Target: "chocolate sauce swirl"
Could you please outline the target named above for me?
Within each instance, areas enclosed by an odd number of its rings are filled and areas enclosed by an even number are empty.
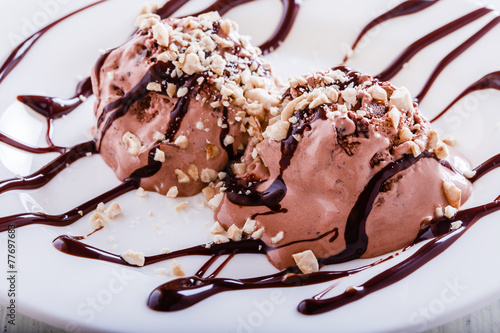
[[[102,3],[108,0],[101,0],[79,9],[51,23],[45,27],[40,30],[36,32],[21,43],[12,51],[6,60],[0,68],[0,85],[3,81],[10,73],[22,60],[33,46],[44,34],[57,25],[61,22],[78,13]]]
[[[12,190],[26,190],[40,188],[47,184],[51,180],[60,172],[69,165],[81,158],[96,152],[95,145],[96,144],[92,141],[80,144],[68,150],[60,156],[37,171],[25,177],[8,179],[0,182],[0,194]]]
[[[440,0],[409,0],[400,4],[388,11],[375,18],[364,27],[357,37],[351,48],[354,50],[360,41],[366,34],[369,31],[378,25],[391,19],[406,15],[412,14],[423,10],[433,5]],[[348,60],[348,56],[344,57],[344,62]]]
[[[453,107],[456,103],[467,95],[479,90],[490,89],[500,90],[500,71],[496,71],[498,72],[493,72],[488,74],[484,76],[480,79],[472,84],[468,87],[453,100],[447,107],[431,120],[432,123],[437,120]]]
[[[98,196],[65,213],[57,215],[50,215],[42,213],[27,213],[8,216],[4,217],[0,217],[0,232],[8,230],[10,225],[15,225],[16,227],[20,227],[33,224],[42,224],[61,227],[69,225],[79,220],[83,216],[95,210],[98,204],[102,202],[105,203],[129,191],[139,187],[139,183],[137,179],[129,179],[113,189]]]
[[[68,114],[74,110],[85,101],[86,98],[92,95],[92,85],[90,76],[82,81],[77,86],[76,91],[74,96],[69,98],[49,97],[45,96],[23,95],[18,96],[18,100],[46,118],[50,120],[56,119]]]
[[[428,78],[421,91],[414,99],[417,103],[425,97],[428,92],[430,88],[443,70],[460,55],[476,43],[490,31],[500,23],[500,16],[497,16],[476,33],[452,51],[445,57],[440,61],[433,71],[429,78]]]
[[[403,66],[419,52],[426,47],[435,42],[468,24],[482,17],[488,13],[492,12],[491,8],[482,7],[455,20],[435,30],[414,42],[395,58],[390,65],[375,77],[381,81],[387,81],[394,77],[403,67]]]
[[[164,260],[189,255],[207,255],[211,257],[194,276],[171,281],[155,289],[148,298],[148,306],[158,311],[174,311],[186,308],[217,293],[232,290],[279,287],[290,287],[330,281],[362,271],[394,257],[390,256],[373,264],[343,271],[331,271],[303,274],[294,266],[275,274],[247,279],[237,279],[215,278],[222,268],[236,253],[255,253],[264,254],[279,247],[268,247],[262,241],[244,240],[222,244],[201,245],[165,254],[146,257],[145,266]],[[324,295],[301,302],[298,309],[303,314],[316,314],[334,309],[354,301],[404,278],[437,256],[449,247],[481,217],[500,210],[500,203],[498,199],[485,205],[461,211],[452,219],[441,218],[432,220],[416,239],[415,243],[434,236],[410,257],[359,286],[355,287],[336,297],[323,299]],[[345,235],[346,250],[336,256],[320,259],[320,264],[325,265],[357,258],[363,254],[367,243],[365,223],[382,182],[417,163],[419,159],[431,157],[425,152],[416,158],[409,156],[388,165],[373,177],[360,195],[348,218]],[[155,174],[161,166],[154,158],[151,149],[147,166],[137,170],[119,186],[63,214],[51,215],[40,213],[19,214],[0,218],[0,231],[5,231],[11,223],[18,227],[36,223],[57,226],[69,225],[94,210],[98,203],[107,202],[140,186],[140,179]],[[90,153],[96,153],[95,142],[83,143],[72,148],[53,146],[38,148],[22,144],[0,133],[0,141],[22,150],[38,154],[58,151],[62,155],[35,173],[21,179],[11,179],[0,182],[0,193],[15,189],[31,189],[43,186],[68,165]],[[74,97],[67,99],[38,96],[20,96],[19,100],[32,108],[50,121],[72,111],[82,103],[81,95],[87,97],[91,94],[90,79],[86,79],[78,87]],[[486,14],[492,10],[481,8],[442,27],[411,45],[380,75],[380,80],[395,75],[404,63],[424,47]],[[143,83],[160,82],[167,70],[154,67],[146,76],[127,96],[107,106],[99,124],[106,120],[104,133],[114,120],[124,115],[129,107],[147,91]],[[126,265],[130,265],[119,256],[82,243],[78,237],[60,236],[54,240],[54,246],[59,250],[68,254]],[[0,83],[6,78],[43,34],[62,21],[77,13],[107,0],[101,0],[73,12],[50,24],[28,38],[13,51],[0,69]],[[497,25],[500,20],[498,16],[445,57],[430,76],[416,100],[421,100],[444,68]],[[290,31],[298,12],[298,0],[282,0],[283,12],[279,26],[268,41],[261,46],[264,53],[269,52],[280,45]],[[375,19],[366,26],[353,44],[353,50],[365,33],[375,26],[391,18],[418,12],[434,4],[439,0],[427,1],[418,0],[405,2]],[[279,203],[287,192],[281,175],[266,192],[258,193],[259,203],[279,212]],[[287,168],[297,146],[292,134],[302,135],[309,127],[311,122],[291,127],[288,138],[282,142],[280,166],[283,171]],[[438,118],[463,96],[477,90],[490,88],[498,89],[498,71],[487,75],[469,87],[433,120]],[[189,105],[189,97],[179,99],[168,127],[167,138],[173,138]],[[471,178],[472,183],[500,165],[499,154],[474,169],[477,174]],[[188,0],[172,0],[156,11],[163,18],[169,17],[186,4]],[[234,7],[253,0],[219,0],[205,10],[218,10],[222,14]],[[208,277],[202,277],[218,257],[225,254],[230,256]],[[318,237],[338,238],[338,230],[334,229]],[[99,72],[109,52],[102,56],[94,69]],[[451,223],[461,221],[463,225],[450,233]],[[321,108],[310,121],[322,118]],[[187,80],[181,84],[191,87],[195,84]]]

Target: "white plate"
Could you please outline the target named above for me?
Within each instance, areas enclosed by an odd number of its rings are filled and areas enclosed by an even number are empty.
[[[159,332],[164,331],[235,331],[239,332],[301,330],[355,332],[380,331],[414,331],[433,327],[468,313],[500,297],[499,262],[493,254],[500,253],[498,213],[481,220],[447,251],[404,280],[335,311],[315,316],[303,316],[296,311],[296,304],[328,287],[329,283],[289,289],[266,289],[219,294],[184,311],[169,313],[152,312],[145,304],[151,290],[169,278],[155,273],[156,268],[169,268],[169,261],[142,268],[131,268],[66,255],[54,250],[51,241],[60,234],[84,235],[89,231],[88,216],[71,226],[61,228],[36,225],[17,229],[17,306],[21,313],[71,331]],[[143,3],[139,0],[108,1],[62,23],[45,35],[0,87],[0,130],[31,145],[43,145],[44,123],[41,118],[26,110],[15,98],[18,94],[72,95],[78,76],[87,76],[98,55],[97,50],[116,46],[125,40],[132,30],[133,19]],[[394,1],[350,1],[306,0],[303,4],[292,32],[282,47],[269,57],[281,78],[339,64],[343,56],[342,45],[350,45],[363,25],[394,5]],[[209,241],[208,227],[212,222],[210,210],[194,209],[175,214],[172,207],[183,199],[170,200],[152,193],[145,199],[130,193],[117,199],[125,213],[106,228],[89,238],[88,243],[119,254],[130,248],[150,254],[158,253],[162,248],[176,249]],[[98,155],[77,162],[59,175],[48,185],[39,190],[10,192],[0,196],[0,216],[41,209],[52,214],[63,212],[120,183]],[[370,32],[348,65],[375,75],[410,43],[441,25],[477,8],[478,4],[468,1],[442,1],[420,13],[392,20]],[[443,133],[451,133],[459,139],[458,148],[476,165],[500,151],[498,130],[500,93],[485,91],[467,97],[451,112],[434,125]],[[422,111],[431,118],[467,86],[487,73],[498,69],[498,27],[449,66],[442,74],[421,106]],[[4,1],[0,4],[1,58],[5,57],[17,42],[35,29],[87,3],[83,1],[50,0],[44,1],[26,0],[22,2]],[[393,81],[397,85],[406,85],[415,95],[436,64],[451,50],[489,21],[490,14],[421,51]],[[239,22],[242,33],[251,34],[256,44],[264,40],[279,20],[280,2],[266,0],[241,6],[227,15]],[[93,122],[91,99],[72,114],[55,122],[55,143],[69,146],[90,139]],[[31,173],[55,156],[34,156],[0,145],[0,179]],[[254,276],[276,272],[262,255],[238,255],[219,276],[230,277]],[[498,194],[499,171],[495,171],[477,183],[474,194],[466,207],[493,200]],[[194,257],[178,259],[189,274],[193,274],[207,258]],[[335,292],[365,280],[378,271],[372,269],[357,276],[345,279]],[[0,235],[0,259],[2,271],[6,272],[6,232]],[[0,287],[0,301],[7,304],[7,284],[3,278]],[[182,12],[189,12],[204,5],[208,1],[192,1]],[[200,200],[200,196],[188,199],[195,207]],[[116,237],[116,243],[108,242],[109,235]],[[340,267],[359,265],[360,260]]]

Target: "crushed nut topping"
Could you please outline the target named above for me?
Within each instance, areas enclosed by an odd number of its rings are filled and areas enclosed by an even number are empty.
[[[445,180],[442,185],[445,196],[449,204],[453,207],[457,209],[459,209],[461,204],[461,193],[462,191],[451,181]]]
[[[134,250],[129,249],[121,255],[121,258],[127,262],[128,263],[135,266],[144,266],[145,261],[145,257],[144,253],[140,252],[132,251]]]
[[[166,195],[168,196],[166,197],[172,198],[176,198],[179,192],[178,193],[178,189],[177,186],[173,186],[171,187],[170,187]]]
[[[182,266],[174,259],[171,263],[171,273],[174,277],[175,276],[181,277],[186,275],[184,270]]]
[[[292,256],[299,269],[305,274],[308,274],[319,271],[319,264],[317,259],[313,252],[311,250],[307,250],[302,252],[294,254]]]
[[[237,227],[237,226],[233,224],[233,225],[230,226],[227,231],[227,236],[230,240],[235,241],[240,241],[242,238],[242,230]]]

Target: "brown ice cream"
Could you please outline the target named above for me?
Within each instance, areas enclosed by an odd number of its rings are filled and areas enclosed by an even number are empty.
[[[215,181],[231,157],[246,146],[249,137],[261,137],[261,126],[267,125],[269,111],[279,103],[276,84],[268,65],[259,58],[260,50],[252,46],[246,37],[239,35],[235,22],[221,19],[217,13],[209,13],[195,17],[161,20],[156,14],[144,14],[139,17],[136,24],[139,29],[129,41],[105,55],[97,65],[92,77],[93,89],[96,96],[95,112],[97,119],[96,137],[101,156],[121,180],[138,175],[142,176],[141,185],[144,189],[174,196],[189,196],[200,192],[202,188]]]
[[[250,237],[262,239],[268,247],[268,258],[278,269],[294,266],[301,260],[307,261],[308,252],[293,258],[293,254],[311,250],[316,258],[336,258],[340,261],[361,256],[372,257],[405,247],[414,241],[422,224],[437,214],[452,216],[463,202],[470,196],[471,184],[460,172],[454,171],[456,165],[469,166],[439,139],[437,133],[429,128],[429,122],[421,115],[406,88],[397,88],[387,82],[382,82],[345,68],[320,72],[293,79],[283,98],[281,115],[270,119],[262,142],[249,144],[242,161],[247,165],[245,173],[237,176],[227,184],[226,194],[214,217],[226,230],[234,224]],[[354,246],[354,254],[341,258],[347,242],[358,236],[358,231],[345,229],[359,227],[358,217],[370,209],[364,230],[366,241],[362,234]],[[406,165],[405,169],[384,180],[379,187],[374,187],[373,203],[363,202],[363,196],[383,171],[391,173],[394,165]]]

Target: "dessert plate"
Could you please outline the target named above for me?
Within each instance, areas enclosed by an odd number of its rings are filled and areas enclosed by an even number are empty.
[[[334,311],[307,317],[296,310],[297,304],[329,287],[332,283],[282,289],[263,289],[221,293],[183,311],[166,313],[151,311],[146,304],[148,295],[157,286],[169,280],[170,260],[141,268],[128,267],[66,255],[53,248],[52,240],[62,234],[85,235],[90,232],[89,215],[66,227],[33,225],[0,234],[0,267],[7,277],[15,270],[15,298],[8,295],[11,286],[5,278],[0,284],[0,301],[5,306],[15,299],[16,311],[72,332],[86,331],[147,332],[216,330],[238,332],[302,330],[354,332],[393,331],[419,331],[433,327],[464,315],[500,297],[500,284],[497,277],[500,265],[494,254],[500,252],[498,213],[480,220],[446,251],[403,280]],[[46,126],[45,119],[25,108],[15,97],[21,94],[72,96],[79,79],[87,76],[99,55],[98,50],[118,46],[132,33],[135,17],[144,3],[139,0],[109,0],[75,15],[53,28],[40,39],[21,63],[0,86],[0,131],[26,144],[44,147]],[[211,209],[199,207],[201,197],[171,199],[152,193],[140,198],[132,191],[116,199],[124,213],[103,229],[87,238],[84,242],[118,255],[130,249],[156,255],[166,248],[175,250],[212,241],[208,230],[213,222]],[[351,1],[305,0],[293,28],[283,45],[267,56],[281,78],[339,65],[365,24],[402,1]],[[6,192],[0,196],[0,216],[29,212],[63,213],[120,184],[112,172],[96,154],[77,161],[39,190]],[[379,73],[408,45],[440,26],[483,6],[475,1],[439,1],[421,12],[389,20],[369,31],[346,64],[370,75]],[[465,97],[433,125],[442,134],[453,134],[458,140],[457,147],[475,166],[499,152],[500,120],[497,110],[500,100],[500,93],[494,90],[482,90]],[[468,86],[486,74],[497,70],[499,27],[491,31],[444,69],[421,104],[421,111],[431,119]],[[18,43],[50,22],[89,3],[82,0],[27,0],[22,2],[5,1],[0,6],[3,15],[0,25],[0,57],[5,58]],[[492,12],[421,50],[392,81],[396,86],[406,86],[415,96],[441,59],[488,23],[497,13]],[[243,34],[251,35],[256,46],[265,41],[279,21],[281,8],[279,0],[264,0],[242,5],[230,11],[227,16],[237,21]],[[93,101],[92,96],[74,112],[55,121],[53,131],[54,143],[68,147],[92,139]],[[22,152],[2,144],[0,148],[0,180],[29,174],[52,160],[57,154],[36,155]],[[239,254],[227,265],[219,276],[237,278],[269,274],[277,272],[262,255]],[[475,184],[474,193],[465,208],[489,202],[498,196],[499,171],[493,171]],[[395,259],[340,281],[328,295],[340,294],[347,287],[361,283],[414,252],[416,246]],[[193,274],[206,261],[205,257],[178,258],[188,275]],[[8,237],[15,234],[15,267],[8,267]],[[205,7],[210,1],[190,1],[179,13],[186,14]],[[325,269],[344,269],[369,263],[373,260],[358,260]],[[177,213],[174,206],[188,200],[190,208]]]

